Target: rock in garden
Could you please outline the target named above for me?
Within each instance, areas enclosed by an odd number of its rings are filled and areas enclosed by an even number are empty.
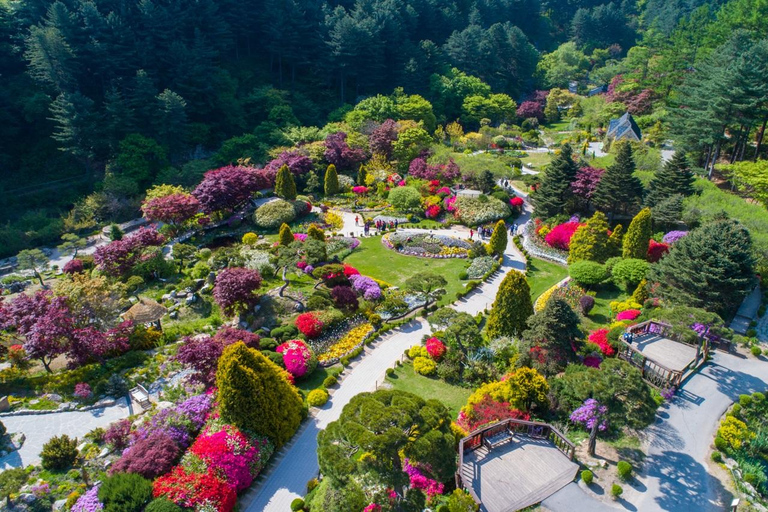
[[[171,298],[173,298],[177,297],[178,293],[176,290],[172,290],[169,295],[170,295]]]
[[[52,510],[57,511],[62,510],[64,507],[67,501],[67,499],[59,499],[61,500],[57,500],[53,503]]]
[[[60,402],[64,399],[59,394],[53,393],[48,394],[44,397],[51,401],[56,402]]]
[[[195,285],[194,289],[196,290],[201,288],[205,283],[205,279],[195,279],[194,281]]]
[[[190,305],[196,302],[197,300],[197,296],[193,294],[193,295],[188,296],[185,300],[186,305]]]
[[[177,319],[178,317],[178,311],[172,311],[169,316],[172,319]]]

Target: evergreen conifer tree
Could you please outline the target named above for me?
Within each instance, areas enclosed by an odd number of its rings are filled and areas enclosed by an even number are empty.
[[[632,300],[642,305],[648,298],[647,283],[648,285],[647,279],[643,278],[634,291],[631,297]]]
[[[316,172],[313,170],[309,172],[308,177],[305,188],[305,193],[310,194],[318,192],[321,188],[320,180]]]
[[[671,160],[667,161],[660,170],[656,172],[654,178],[650,181],[646,202],[649,206],[653,206],[675,195],[680,195],[684,197],[691,196],[694,192],[693,184],[695,179],[689,163],[683,151],[676,151]]]
[[[291,438],[301,422],[303,403],[296,389],[288,382],[288,374],[258,351],[247,347],[242,341],[226,347],[218,363],[217,376],[218,398],[222,421],[235,425],[240,429],[269,437],[275,444],[278,449]]]
[[[583,260],[594,261],[602,263],[611,255],[607,220],[603,212],[597,211],[584,225],[577,229],[571,239],[568,260],[568,264]]]
[[[617,224],[611,233],[609,237],[609,257],[621,256],[622,250],[622,246],[624,234],[623,226],[621,224]]]
[[[290,227],[285,222],[280,226],[278,238],[280,246],[288,246],[295,241],[294,236]]]
[[[492,339],[502,336],[518,336],[525,330],[527,320],[533,313],[533,308],[530,289],[524,274],[512,269],[504,278],[497,293],[488,321],[487,331],[488,337]]]
[[[339,185],[338,176],[335,164],[330,164],[327,169],[325,174],[324,183],[324,190],[326,196],[331,196],[339,193]]]
[[[296,198],[297,192],[295,181],[291,172],[288,166],[284,164],[284,165],[280,167],[277,173],[275,183],[275,193],[277,196],[287,200],[293,200]]]
[[[368,173],[366,167],[362,164],[361,164],[358,171],[357,178],[357,184],[363,186],[367,185],[366,184],[366,180]]]
[[[315,239],[322,242],[326,242],[326,238],[324,233],[322,229],[321,229],[314,223],[309,226],[307,233],[308,237]]]
[[[499,220],[495,226],[489,242],[489,252],[494,255],[499,255],[503,254],[506,248],[508,241],[506,224],[503,220]]]
[[[547,219],[564,212],[568,202],[573,196],[571,185],[575,178],[578,168],[572,157],[572,147],[566,143],[562,148],[560,154],[554,158],[544,173],[540,184],[531,197],[533,203],[535,215],[542,219]]]
[[[527,330],[523,332],[523,339],[530,349],[528,354],[530,365],[547,375],[552,375],[562,371],[568,362],[576,360],[576,354],[583,339],[583,334],[580,327],[581,320],[566,301],[556,297],[549,300],[542,311],[529,317]]]
[[[625,212],[632,209],[639,202],[643,192],[643,186],[639,179],[634,175],[635,165],[632,153],[632,146],[628,141],[618,144],[618,152],[615,162],[605,170],[599,182],[593,196],[593,203],[602,210],[610,212],[612,217],[616,212]]]
[[[676,304],[698,307],[721,314],[724,318],[733,312],[755,285],[754,267],[754,257],[752,253],[752,241],[749,231],[739,222],[727,218],[708,223],[692,231],[673,245],[669,253],[661,260],[652,266],[649,281],[657,285],[660,296]]]
[[[652,235],[652,224],[651,209],[645,208],[634,217],[629,226],[627,233],[624,237],[623,241],[622,258],[646,259],[650,240]]]

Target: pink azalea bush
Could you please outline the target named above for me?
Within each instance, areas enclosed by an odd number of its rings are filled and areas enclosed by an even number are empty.
[[[84,382],[80,382],[75,385],[74,394],[75,397],[81,400],[86,400],[92,396],[92,390],[89,384]]]
[[[604,329],[598,329],[592,332],[588,337],[588,341],[598,346],[603,354],[609,357],[614,355],[616,351],[614,347],[610,344],[607,337],[608,329],[602,328]]]
[[[444,355],[446,351],[446,346],[442,341],[435,337],[430,337],[426,342],[426,349],[429,355],[432,359],[436,361],[440,361]]]
[[[369,191],[368,187],[364,186],[354,186],[356,187],[352,187],[352,192],[359,195],[367,194]]]
[[[428,496],[435,496],[443,493],[444,489],[444,484],[426,476],[416,467],[410,464],[410,460],[406,458],[404,462],[404,470],[409,477],[410,483],[410,487],[413,489],[419,489],[425,491]]]
[[[440,206],[436,205],[431,205],[425,210],[425,214],[426,218],[433,219],[437,217],[441,211]]]
[[[317,365],[317,359],[309,346],[301,340],[290,340],[276,347],[277,352],[283,354],[283,361],[288,372],[296,378],[301,378],[313,372]]]
[[[630,309],[618,313],[616,319],[618,321],[629,320],[633,320],[640,316],[641,311],[636,309]]]
[[[554,248],[567,251],[570,247],[570,240],[577,229],[583,225],[578,222],[570,221],[556,226],[546,235],[545,240],[547,244]]]

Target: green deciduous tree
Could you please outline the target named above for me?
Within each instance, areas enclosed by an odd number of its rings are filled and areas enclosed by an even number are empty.
[[[593,202],[599,208],[612,214],[631,211],[639,202],[643,192],[642,184],[634,174],[635,166],[631,144],[627,142],[618,143],[618,153],[615,161],[603,174],[594,193]]]
[[[717,220],[694,230],[674,244],[671,250],[661,261],[654,265],[649,281],[658,284],[658,294],[676,304],[698,307],[726,315],[734,311],[755,284],[754,267],[754,257],[752,253],[752,239],[746,228],[735,220]]]
[[[259,351],[248,348],[244,343],[239,342],[227,347],[220,358],[216,375],[221,418],[225,422],[233,424],[239,428],[269,437],[278,448],[285,444],[293,435],[301,422],[303,411],[303,403],[296,389],[288,381],[287,373],[264,356]]]
[[[297,194],[296,185],[292,174],[288,166],[284,164],[279,169],[276,176],[274,192],[277,196],[287,200],[294,200]]]
[[[573,195],[571,184],[575,178],[578,171],[578,166],[572,157],[572,147],[566,143],[558,154],[552,161],[545,171],[540,184],[535,192],[531,194],[535,215],[542,219],[547,219],[564,212]]]
[[[290,246],[295,241],[294,236],[291,229],[289,225],[284,222],[280,227],[278,237],[280,247],[281,246]]]
[[[601,263],[611,256],[611,250],[608,232],[608,224],[605,215],[598,210],[584,225],[577,229],[571,238],[568,259],[569,264],[584,260],[599,262]]]
[[[649,184],[646,202],[649,206],[654,206],[671,197],[677,195],[685,197],[692,195],[694,192],[693,185],[695,178],[687,158],[684,151],[680,150],[675,153],[671,160],[665,162],[662,168],[656,172],[654,177]]]
[[[533,314],[533,308],[530,289],[524,274],[513,270],[507,273],[500,286],[491,310],[487,326],[487,336],[492,339],[502,336],[519,336],[526,328],[527,319]]]
[[[506,249],[508,241],[507,231],[505,222],[503,220],[499,220],[495,226],[489,242],[489,253],[495,255],[502,255]]]
[[[648,208],[643,208],[633,219],[630,224],[626,234],[623,239],[622,256],[624,258],[646,259],[649,244],[652,234],[652,221],[651,210]]]
[[[428,317],[429,324],[434,328],[444,331],[444,340],[450,348],[460,350],[462,354],[466,355],[479,347],[483,344],[483,339],[477,324],[472,316],[467,313],[457,311],[447,307],[438,310],[433,314]]]
[[[324,190],[326,196],[331,196],[339,193],[339,183],[337,171],[335,165],[330,164],[326,170],[324,181]]]

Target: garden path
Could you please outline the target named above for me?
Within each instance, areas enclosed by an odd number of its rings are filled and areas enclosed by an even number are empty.
[[[431,332],[428,323],[422,319],[415,319],[392,332],[365,349],[364,355],[342,374],[342,380],[326,405],[314,411],[288,446],[279,453],[270,470],[240,501],[241,507],[245,512],[283,512],[290,509],[291,500],[305,495],[307,481],[317,476],[319,471],[317,459],[317,433],[339,417],[344,406],[357,394],[375,390],[384,377],[386,369],[393,366],[407,348],[421,341],[422,336]],[[509,270],[524,270],[525,266],[523,256],[516,248],[510,236],[504,256],[503,264],[498,274],[455,305],[456,309],[474,314],[491,305],[503,277]],[[344,234],[362,232],[362,227],[355,231],[354,213],[342,212],[345,223]],[[524,214],[518,219],[518,223],[525,223],[530,217],[530,209],[526,203]],[[439,232],[450,234],[448,229]]]
[[[125,399],[121,399],[112,406],[85,411],[69,411],[53,413],[42,415],[24,415],[3,417],[2,421],[6,426],[8,433],[24,432],[26,439],[20,450],[11,453],[0,459],[0,470],[19,467],[25,467],[31,464],[37,464],[41,461],[39,455],[43,446],[50,438],[63,434],[80,439],[87,433],[98,427],[105,427],[111,423],[129,416],[129,408]]]

